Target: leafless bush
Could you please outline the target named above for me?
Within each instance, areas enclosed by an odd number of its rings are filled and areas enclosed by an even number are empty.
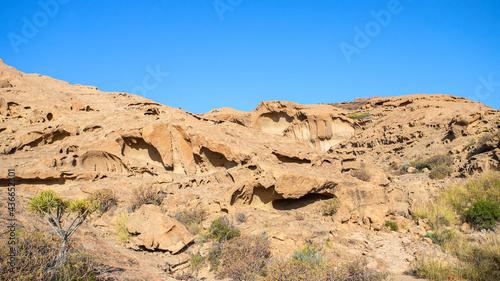
[[[243,223],[247,221],[246,214],[243,212],[237,212],[235,218],[236,216],[236,219],[239,223]]]
[[[357,170],[352,170],[351,172],[351,176],[358,178],[360,180],[368,182],[371,178],[371,176],[367,169],[359,169]]]
[[[334,198],[324,201],[321,207],[322,214],[325,216],[331,216],[335,214],[337,212],[341,205],[340,199],[336,198]]]
[[[270,257],[270,243],[266,236],[262,235],[258,235],[254,236],[243,236],[232,239],[225,244],[220,256],[221,263],[220,263],[218,275],[224,278],[228,277],[237,280],[254,280],[262,273],[266,259]]]
[[[152,186],[150,187],[141,187],[134,189],[133,194],[133,204],[131,208],[136,209],[143,205],[147,204],[160,205],[164,199],[165,195],[161,189],[162,188]]]

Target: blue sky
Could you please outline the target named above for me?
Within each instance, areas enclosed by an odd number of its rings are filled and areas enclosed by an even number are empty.
[[[340,102],[373,95],[387,96],[423,93],[430,94],[441,93],[467,97],[500,109],[500,1],[446,0],[439,1],[413,0],[342,1],[242,0],[182,0],[138,1],[50,0],[32,1],[0,0],[0,59],[24,72],[43,74],[75,84],[94,85],[103,91],[133,92],[164,104],[197,113],[203,113],[219,107],[229,107],[249,111],[265,100],[285,100],[305,104]]]

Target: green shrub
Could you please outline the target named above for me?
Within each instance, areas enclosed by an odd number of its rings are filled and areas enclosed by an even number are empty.
[[[208,234],[209,238],[213,239],[218,242],[222,242],[227,241],[233,238],[241,236],[240,235],[240,231],[230,223],[226,216],[224,216],[216,219],[217,220],[212,221],[211,225],[208,231]]]
[[[426,168],[432,171],[429,175],[431,179],[441,179],[450,176],[452,169],[453,159],[451,155],[435,155],[428,158],[421,160],[413,161],[407,166],[403,166],[402,171],[406,173],[407,169],[410,167],[414,167],[420,172],[425,168]]]
[[[397,223],[392,221],[386,221],[384,225],[393,231],[398,231],[399,229],[399,227]]]
[[[336,198],[332,198],[323,202],[323,203],[321,206],[321,210],[323,215],[326,216],[331,216],[335,214],[339,209],[341,205],[340,199]]]
[[[16,233],[17,243],[17,262],[14,272],[9,271],[10,267],[8,257],[9,250],[7,241],[0,241],[0,280],[96,280],[103,269],[93,256],[83,252],[78,252],[79,248],[74,245],[68,244],[69,254],[66,255],[66,262],[53,266],[53,262],[61,253],[63,249],[60,246],[60,239],[53,235],[48,235],[38,231],[29,230],[24,232],[19,231]]]
[[[310,245],[306,245],[305,247],[301,249],[295,250],[292,256],[292,261],[303,262],[309,263],[309,264],[313,265],[317,265],[321,264],[324,260],[323,261],[323,256],[321,253],[321,248],[314,246]]]
[[[492,229],[495,227],[496,223],[500,218],[500,208],[497,204],[487,200],[483,201],[478,201],[473,204],[472,207],[465,211],[463,214],[465,221],[474,226],[480,228],[488,229]]]
[[[261,234],[262,235],[250,236],[245,236],[237,237],[227,242],[224,246],[220,256],[220,264],[218,268],[218,276],[224,278],[228,277],[234,280],[255,280],[257,276],[261,275],[266,261],[270,256],[270,243],[266,236]]]
[[[364,119],[370,116],[370,114],[368,113],[364,113],[360,114],[351,114],[346,117],[357,120]]]
[[[198,272],[202,267],[205,261],[205,258],[198,254],[194,255],[192,255],[190,259],[191,270],[195,272]]]
[[[85,200],[75,200],[67,199],[65,200],[60,197],[52,190],[47,190],[39,193],[37,196],[30,199],[27,207],[29,211],[41,217],[51,228],[60,239],[60,246],[61,250],[59,255],[55,258],[51,267],[54,267],[60,265],[65,267],[67,263],[68,245],[70,238],[83,223],[87,217],[98,209],[99,205]],[[63,217],[67,220],[65,224]]]
[[[207,215],[207,211],[201,206],[197,206],[193,208],[187,208],[181,211],[176,212],[174,216],[175,219],[183,224],[192,234],[196,234],[200,232],[202,228],[201,226],[202,222],[206,219]]]
[[[165,196],[162,190],[158,187],[152,187],[154,186],[150,187],[141,187],[134,189],[133,194],[133,200],[132,209],[136,209],[143,205],[147,204],[160,205],[162,202]]]
[[[103,189],[97,190],[90,195],[88,196],[87,200],[91,202],[95,203],[99,205],[98,211],[102,214],[109,210],[110,209],[117,204],[117,199],[115,194],[113,190],[109,189],[105,188],[107,189]]]

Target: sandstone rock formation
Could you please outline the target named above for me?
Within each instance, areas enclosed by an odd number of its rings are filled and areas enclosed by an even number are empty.
[[[307,242],[331,240],[347,256],[366,255],[377,268],[400,274],[409,269],[416,253],[431,246],[420,236],[425,235],[425,228],[411,224],[410,208],[431,198],[443,186],[442,182],[429,180],[427,173],[403,175],[396,177],[388,175],[406,163],[437,154],[448,154],[453,156],[453,177],[462,177],[482,171],[500,168],[500,112],[490,107],[461,98],[447,95],[417,95],[370,99],[338,104],[300,105],[291,102],[275,101],[262,102],[253,112],[243,112],[227,108],[217,109],[205,114],[193,114],[126,93],[105,93],[92,86],[74,85],[37,74],[22,73],[0,61],[0,185],[7,186],[7,168],[15,168],[19,188],[28,196],[50,187],[68,197],[83,197],[95,190],[105,187],[112,188],[118,194],[119,206],[126,210],[133,196],[133,189],[140,186],[157,186],[167,194],[160,207],[145,205],[132,214],[126,228],[135,235],[133,249],[163,250],[175,255],[193,246],[193,238],[182,224],[168,216],[184,209],[203,207],[210,213],[203,226],[218,216],[227,215],[233,218],[239,213],[245,212],[248,220],[240,225],[242,231],[249,234],[261,233],[265,229],[272,241],[274,254],[286,254]],[[319,211],[321,202],[336,197],[342,202],[339,211],[332,217],[323,217]],[[384,232],[384,222],[390,218],[409,225],[407,233],[398,233],[396,237]],[[175,258],[170,257],[175,265],[186,263],[187,257]],[[114,231],[101,224],[105,236]],[[346,239],[354,241],[351,246],[345,244]]]
[[[144,247],[149,250],[164,250],[176,254],[189,244],[193,242],[193,237],[189,232],[184,225],[174,219],[169,217],[161,212],[158,207],[151,205],[144,205],[133,214],[132,214],[126,226],[128,231],[132,234],[137,235],[132,242],[135,244],[134,246]]]

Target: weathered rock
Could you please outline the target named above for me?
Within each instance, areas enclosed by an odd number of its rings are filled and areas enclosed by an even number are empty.
[[[164,250],[176,254],[193,241],[193,237],[185,227],[181,223],[174,219],[169,217],[161,212],[157,206],[149,205],[142,205],[135,213],[131,215],[126,226],[129,233],[139,236],[134,238],[134,243],[139,246],[142,246],[149,250]]]

